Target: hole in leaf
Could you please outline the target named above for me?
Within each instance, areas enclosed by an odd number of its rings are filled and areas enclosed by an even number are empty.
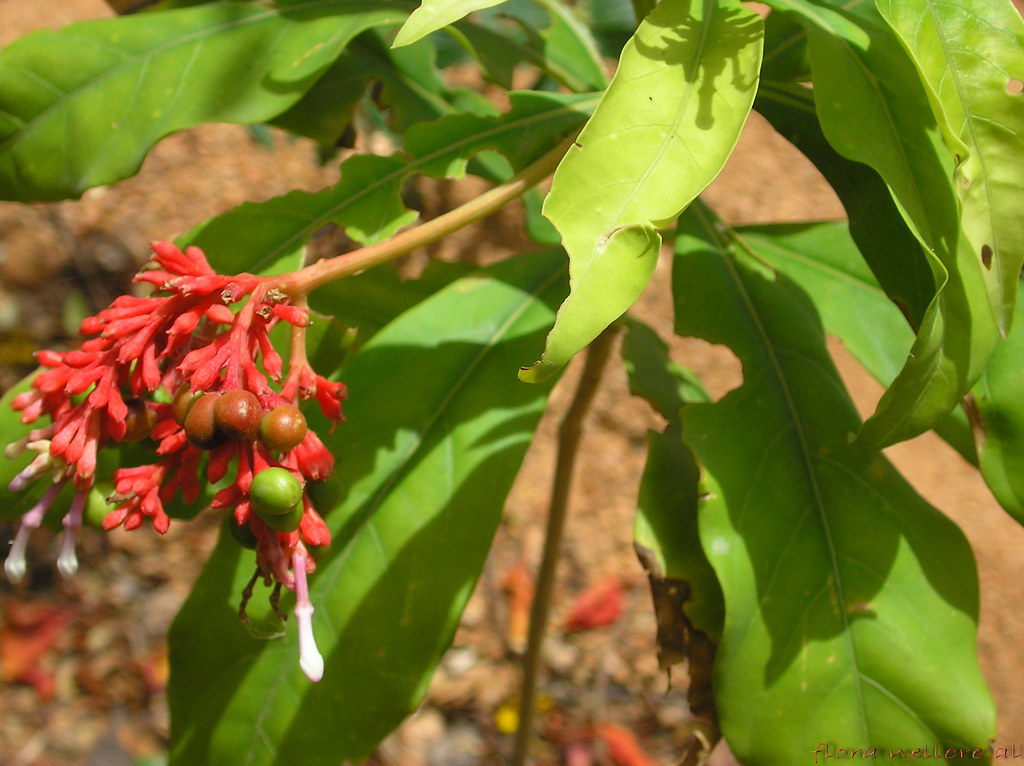
[[[981,260],[986,269],[990,269],[992,260],[993,252],[991,247],[986,244],[981,249]]]
[[[712,401],[718,401],[730,392],[743,384],[743,371],[741,361],[730,348],[724,345],[710,343],[698,337],[675,338],[671,346],[671,355],[674,360],[696,373]]]
[[[1011,95],[1021,94],[1024,90],[1024,81],[1012,77],[1006,84],[1006,92]]]

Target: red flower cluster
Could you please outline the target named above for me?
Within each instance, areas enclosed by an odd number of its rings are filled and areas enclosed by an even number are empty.
[[[179,249],[168,243],[155,243],[153,261],[135,279],[157,288],[151,297],[122,296],[104,311],[83,321],[79,332],[89,337],[78,351],[38,353],[38,361],[47,368],[32,381],[32,389],[15,397],[12,405],[29,424],[46,414],[52,421],[5,450],[12,457],[28,447],[38,455],[10,484],[16,492],[50,471],[54,484],[24,516],[4,568],[15,582],[24,576],[26,541],[64,486],[71,481],[76,492],[63,522],[65,533],[57,566],[65,576],[78,569],[73,544],[95,476],[98,450],[108,443],[149,438],[156,442],[157,463],[115,470],[115,492],[108,500],[114,507],[103,522],[104,528],[138,528],[147,517],[159,533],[167,532],[170,520],[163,507],[179,492],[190,503],[200,498],[203,468],[207,485],[220,484],[235,463],[234,481],[215,493],[209,507],[233,509],[234,522],[256,549],[257,576],[276,588],[283,586],[296,591],[302,668],[313,681],[321,678],[323,662],[313,642],[306,577],[315,568],[306,547],[328,545],[331,535],[305,491],[307,481],[327,478],[333,467],[333,457],[311,428],[286,450],[272,449],[254,434],[197,446],[176,414],[171,396],[200,392],[217,395],[241,390],[253,395],[264,412],[314,398],[326,417],[339,423],[346,387],[316,374],[305,359],[305,328],[309,323],[308,311],[274,286],[272,280],[248,274],[217,275],[198,248]],[[291,531],[280,531],[254,510],[249,490],[255,476],[270,468],[286,470],[301,488],[301,518]],[[280,320],[292,325],[291,351],[287,373],[268,333]]]

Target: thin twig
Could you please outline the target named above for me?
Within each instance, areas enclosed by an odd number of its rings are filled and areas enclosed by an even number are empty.
[[[549,613],[567,513],[570,488],[584,420],[599,384],[602,372],[611,352],[612,342],[617,327],[613,325],[602,333],[591,345],[586,354],[584,369],[574,397],[559,427],[557,461],[552,486],[542,559],[537,577],[534,599],[531,608],[527,645],[523,660],[523,677],[519,708],[519,724],[516,736],[512,766],[525,766],[532,737],[538,674],[541,660],[542,647]]]

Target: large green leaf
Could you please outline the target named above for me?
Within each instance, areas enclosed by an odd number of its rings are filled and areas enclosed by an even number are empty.
[[[1024,397],[1022,387],[1024,380],[1024,302],[1017,301],[1012,329],[1005,341],[997,347],[984,374],[974,389],[974,397],[980,417],[980,463],[983,477],[998,501],[1019,522],[1024,524]]]
[[[1024,220],[1019,213],[1024,205],[1024,166],[1007,158],[1024,156],[1024,113],[1019,92],[1013,92],[1024,72],[1024,19],[1009,0],[981,4],[967,0],[875,0],[880,11],[898,35],[919,70],[946,143],[958,159],[953,181],[961,202],[961,223],[976,256],[983,264],[997,323],[1005,333],[1012,317],[1019,276],[1024,258]]]
[[[887,445],[923,432],[947,414],[979,377],[998,336],[981,261],[960,228],[957,196],[952,181],[953,157],[945,147],[914,64],[872,4],[862,1],[844,7],[821,0],[771,0],[769,6],[791,16],[807,30],[817,112],[826,138],[841,155],[873,167],[889,187],[906,221],[924,246],[937,293],[920,322],[917,338],[898,377],[882,398],[874,415],[864,425],[858,438],[866,446]]]
[[[826,350],[822,329],[809,298],[790,280],[728,245],[717,222],[702,209],[693,209],[681,220],[674,280],[678,332],[729,346],[742,361],[744,383],[715,404],[694,404],[683,409],[684,437],[707,474],[699,521],[702,543],[725,594],[725,624],[715,663],[716,702],[724,735],[740,761],[749,764],[788,764],[826,742],[842,748],[879,748],[880,754],[926,742],[941,749],[983,747],[995,731],[995,713],[976,656],[977,577],[970,548],[960,529],[916,494],[881,455],[849,442],[860,423]]]
[[[315,634],[327,661],[324,681],[311,686],[298,671],[295,634],[270,642],[250,638],[235,616],[237,597],[252,568],[252,560],[222,539],[171,630],[171,764],[221,763],[330,765],[360,760],[420,701],[432,672],[451,639],[484,560],[508,490],[545,403],[548,389],[519,385],[511,371],[550,325],[565,280],[561,255],[550,251],[514,258],[459,281],[409,311],[378,333],[355,357],[344,374],[351,396],[346,406],[347,422],[324,438],[338,459],[337,472],[317,498],[335,539],[311,579]]]
[[[912,341],[913,333],[898,308],[881,289],[853,242],[846,221],[804,224],[780,224],[742,227],[729,233],[735,246],[752,251],[797,283],[812,299],[827,332],[836,336],[873,377],[884,385],[889,385],[899,372],[906,349]],[[979,465],[971,426],[963,409],[958,408],[935,426],[935,431],[972,464]]]
[[[748,115],[757,85],[763,28],[760,16],[734,0],[719,1],[663,0],[643,22],[623,52],[618,69],[597,110],[556,172],[543,210],[562,235],[570,260],[570,296],[561,308],[541,360],[520,374],[523,380],[538,382],[557,370],[632,305],[649,281],[662,243],[657,228],[667,226],[715,178],[731,152]]]
[[[113,183],[136,172],[149,148],[167,134],[203,122],[261,122],[289,108],[311,87],[353,36],[373,26],[399,22],[405,15],[402,5],[364,0],[296,0],[271,6],[251,3],[218,2],[185,9],[75,23],[58,30],[34,32],[0,51],[0,197],[25,201],[54,200],[78,196],[91,187]],[[74,51],[73,66],[66,56],[54,55],[54,51]]]

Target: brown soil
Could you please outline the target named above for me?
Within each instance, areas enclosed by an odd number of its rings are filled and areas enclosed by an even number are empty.
[[[30,635],[42,625],[61,623],[53,644],[38,662],[37,687],[5,676],[0,685],[0,764],[50,766],[159,762],[167,737],[165,633],[216,535],[217,519],[202,518],[191,524],[175,524],[166,539],[150,531],[82,534],[82,573],[66,583],[52,574],[55,539],[41,532],[34,540],[28,591],[0,586],[5,628],[0,633],[0,659],[21,630]],[[336,169],[318,167],[312,146],[274,134],[272,148],[259,147],[243,127],[211,125],[171,137],[156,147],[139,176],[71,203],[29,206],[0,203],[0,390],[32,368],[31,350],[63,343],[79,317],[102,307],[126,287],[150,240],[173,238],[202,220],[248,199],[268,198],[292,188],[321,188],[336,178]],[[553,623],[560,626],[574,594],[611,575],[629,583],[624,617],[608,628],[569,636],[555,629],[546,649],[542,730],[573,728],[595,720],[617,721],[638,732],[657,763],[668,763],[687,726],[685,699],[679,683],[666,695],[666,678],[658,671],[649,596],[631,546],[631,527],[647,429],[658,424],[647,406],[629,396],[623,373],[613,364],[596,398],[575,483]],[[405,766],[496,763],[496,742],[506,747],[518,680],[508,632],[508,598],[502,582],[519,564],[534,572],[539,558],[557,426],[579,371],[573,369],[560,384],[508,505],[497,543],[454,644],[432,684],[427,703],[380,749],[375,762]],[[1024,531],[999,509],[974,470],[935,437],[926,436],[890,450],[891,458],[923,495],[964,527],[978,558],[982,586],[981,659],[1001,715],[997,742],[1011,745],[1024,731],[1024,697],[1017,692],[1024,670],[1015,639],[1023,631],[1018,583],[1024,581]],[[761,121],[754,118],[725,172],[706,197],[731,222],[833,218],[843,213],[823,179]],[[110,14],[102,0],[67,0],[56,4],[25,0],[0,0],[0,46],[32,28]],[[717,396],[737,385],[739,372],[731,353],[688,340],[673,346],[682,361],[699,372]],[[665,263],[636,311],[668,337],[672,329]],[[860,408],[869,413],[881,390],[835,346],[839,363]],[[481,224],[478,233],[508,230],[505,218]],[[541,742],[536,750],[543,763],[555,763],[555,751]],[[717,752],[714,763],[729,764],[728,753]]]

